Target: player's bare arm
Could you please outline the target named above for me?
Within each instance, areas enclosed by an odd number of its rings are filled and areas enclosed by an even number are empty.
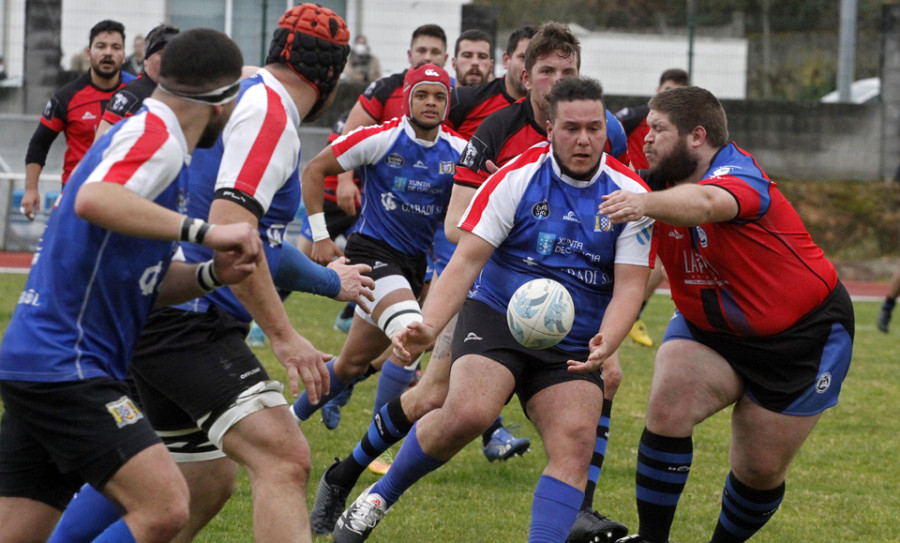
[[[291,391],[295,396],[299,394],[298,378],[302,381],[311,400],[317,403],[320,395],[328,392],[329,380],[325,363],[332,356],[319,351],[306,339],[299,335],[292,325],[274,285],[266,259],[262,258],[258,267],[247,279],[231,287],[232,292],[251,314],[270,339],[275,356],[287,370]],[[222,199],[215,199],[210,208],[209,220],[217,224],[227,224],[237,222],[248,222],[257,225],[257,219],[250,211],[236,203]]]
[[[423,352],[433,347],[435,339],[454,315],[458,313],[464,302],[470,288],[495,249],[493,245],[474,234],[463,232],[458,245],[444,271],[430,290],[423,312],[423,321],[411,323],[392,338],[394,354],[405,363],[409,363]]]
[[[688,183],[661,191],[645,193],[637,193],[619,190],[605,197],[597,212],[607,216],[613,224],[637,220],[646,216],[675,226],[694,226],[706,223],[729,221],[736,217],[739,210],[736,199],[727,191],[714,185],[700,185]]]
[[[629,331],[638,314],[643,299],[644,289],[650,274],[650,267],[626,264],[615,264],[615,279],[613,295],[606,309],[599,331],[591,340],[589,344],[590,353],[587,361],[568,361],[570,371],[581,373],[604,369],[604,363],[610,360]]]
[[[324,200],[324,181],[326,176],[340,174],[345,171],[338,162],[330,144],[308,163],[301,175],[301,183],[304,203],[312,233],[313,245],[310,257],[316,262],[323,265],[327,264],[335,258],[344,255],[329,236],[325,222],[323,210]],[[351,177],[352,183],[352,172],[349,172]]]
[[[357,205],[361,198],[359,189],[353,182],[353,172],[342,172],[337,174],[338,179],[337,204],[347,215],[355,216],[357,212]],[[363,107],[358,100],[352,108],[342,130],[342,135],[345,135],[362,126],[371,126],[379,123]]]
[[[460,238],[461,232],[458,228],[459,222],[477,190],[475,188],[457,183],[453,187],[445,218],[444,229],[447,239],[453,243],[458,243]]]

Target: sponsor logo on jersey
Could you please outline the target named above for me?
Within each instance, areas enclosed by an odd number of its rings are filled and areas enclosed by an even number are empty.
[[[473,332],[469,332],[471,333],[468,333],[464,340],[464,342],[473,341],[481,341],[484,339]]]
[[[417,160],[415,164],[412,166],[415,168],[426,169],[427,171],[428,167],[428,166],[420,160]]]
[[[393,181],[393,185],[392,190],[399,192],[405,192],[407,187],[408,182],[408,178],[400,176],[395,176]]]
[[[107,403],[106,407],[108,411],[113,417],[116,423],[119,428],[132,424],[143,418],[143,415],[131,399],[126,396],[122,396],[121,398],[113,402]]]
[[[441,161],[439,167],[439,174],[455,175],[455,167],[456,163],[451,161]]]
[[[82,120],[92,120],[98,118],[89,111],[86,111],[82,117]]]
[[[696,242],[698,243],[700,247],[704,248],[708,248],[708,238],[705,232],[702,227],[698,226],[692,228],[694,233]]]
[[[679,229],[675,229],[675,230],[670,231],[668,235],[673,238],[676,239],[683,239],[685,236],[681,233]]]
[[[530,266],[537,266],[538,264],[532,257],[528,257],[521,260],[527,265]]]
[[[372,265],[372,270],[373,270],[381,268],[386,267],[388,264],[382,261],[377,261]]]
[[[552,254],[556,238],[556,235],[552,233],[540,232],[538,237],[536,250],[539,254],[546,255]]]
[[[607,216],[603,215],[596,215],[595,218],[594,232],[606,232],[612,230],[612,225]]]
[[[532,209],[532,214],[536,219],[541,220],[547,218],[550,214],[550,210],[548,201],[544,200],[535,204]]]
[[[384,161],[389,167],[399,168],[403,166],[405,162],[402,156],[395,152],[385,157]]]
[[[381,203],[385,210],[390,211],[394,211],[398,206],[397,201],[392,192],[381,193]]]
[[[572,222],[576,222],[576,223],[580,222],[580,221],[574,211],[571,210],[563,216],[563,221]]]
[[[44,113],[43,111],[43,116],[48,118],[52,116],[53,108],[54,110],[53,104],[53,100],[49,100],[45,106]]]
[[[729,175],[732,171],[740,169],[739,167],[735,166],[724,166],[726,167],[721,167],[717,169],[712,173],[711,177],[718,177],[726,175]]]
[[[485,143],[478,138],[473,137],[466,146],[460,159],[460,164],[477,172],[476,164],[478,163],[478,156],[483,155],[486,149]]]

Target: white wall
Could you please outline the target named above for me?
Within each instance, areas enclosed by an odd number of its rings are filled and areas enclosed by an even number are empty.
[[[668,68],[688,69],[688,40],[686,36],[667,36],[605,32],[587,33],[576,31],[582,46],[582,73],[600,80],[607,94],[649,96],[655,93],[660,74]],[[722,99],[741,99],[746,97],[747,43],[745,39],[694,38],[693,84],[706,88]]]
[[[366,36],[372,52],[378,57],[381,64],[383,75],[401,71],[409,67],[407,52],[409,48],[412,32],[419,26],[425,24],[438,24],[444,29],[448,40],[448,60],[444,68],[451,71],[451,64],[449,60],[453,55],[453,46],[460,32],[461,24],[461,6],[470,0],[361,0],[354,3],[360,8],[358,23],[362,33]],[[351,29],[356,26],[357,18],[348,14]],[[348,12],[351,7],[348,2]]]

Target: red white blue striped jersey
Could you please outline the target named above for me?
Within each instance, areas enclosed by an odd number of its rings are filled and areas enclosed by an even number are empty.
[[[135,343],[155,299],[160,282],[166,272],[175,247],[174,242],[145,239],[114,233],[79,218],[74,211],[75,196],[82,184],[102,182],[118,183],[138,195],[170,209],[176,209],[181,200],[186,166],[190,158],[184,136],[175,114],[161,102],[147,98],[142,112],[115,125],[91,148],[76,168],[50,219],[35,256],[30,274],[0,348],[0,380],[59,382],[101,377],[124,379]]]
[[[468,296],[484,302],[494,309],[505,313],[509,300],[516,289],[529,280],[540,277],[549,277],[565,285],[575,301],[575,321],[571,331],[557,347],[569,351],[583,351],[599,328],[613,292],[614,264],[628,264],[652,267],[656,251],[652,242],[653,220],[648,218],[615,226],[596,212],[603,196],[619,189],[645,193],[649,190],[635,173],[604,152],[598,172],[588,181],[579,181],[562,174],[552,154],[552,144],[545,142],[531,147],[494,174],[479,188],[460,222],[459,227],[480,237],[496,248]]]
[[[332,142],[332,150],[344,171],[359,167],[363,190],[360,216],[356,230],[365,235],[382,241],[404,254],[413,256],[427,253],[431,247],[435,232],[443,218],[450,198],[457,161],[467,141],[450,129],[442,125],[434,142],[418,139],[407,117],[403,116],[376,126],[362,127]]]

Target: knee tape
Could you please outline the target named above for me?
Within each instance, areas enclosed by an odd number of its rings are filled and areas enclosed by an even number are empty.
[[[263,409],[287,404],[283,394],[283,383],[273,380],[268,380],[254,385],[246,390],[237,397],[232,405],[214,421],[208,433],[209,439],[221,450],[224,436],[227,431],[245,417],[255,412]]]
[[[385,309],[380,316],[377,323],[379,328],[390,338],[409,323],[414,322],[421,322],[423,319],[419,305],[415,300],[406,300],[394,304]]]

